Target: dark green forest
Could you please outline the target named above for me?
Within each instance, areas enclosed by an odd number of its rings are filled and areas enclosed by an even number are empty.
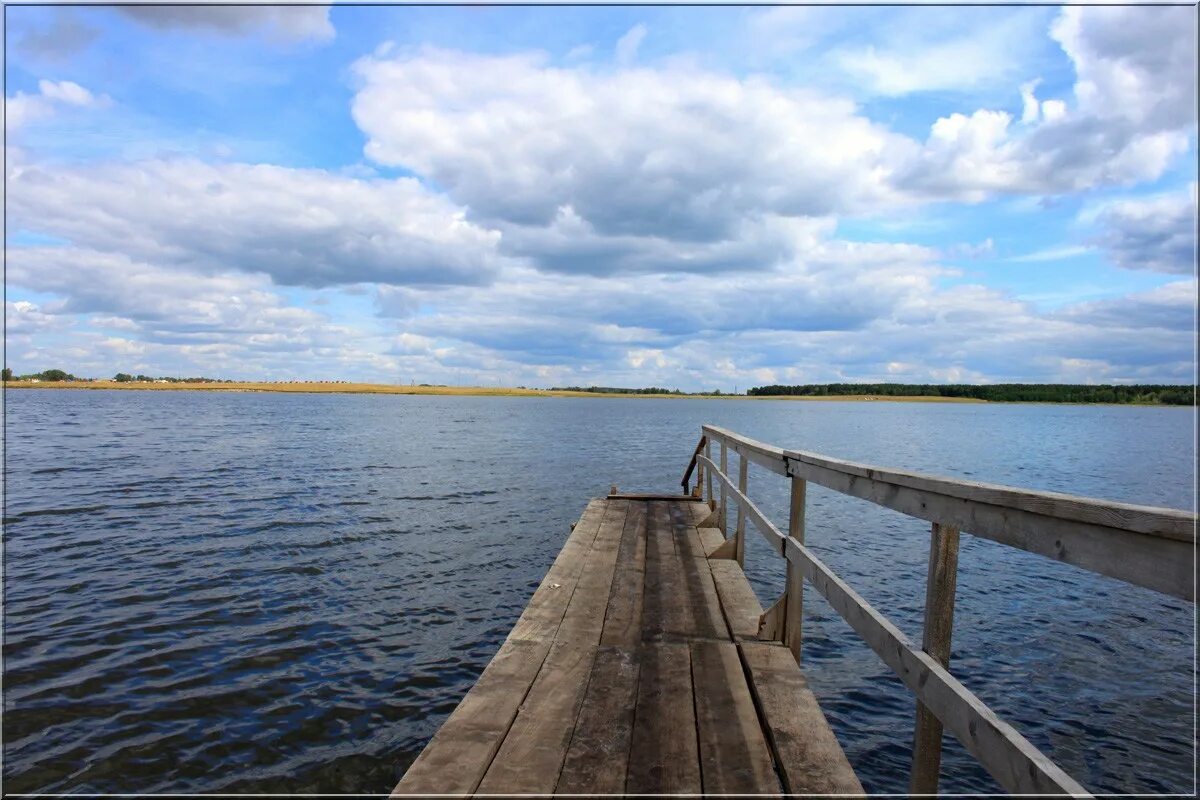
[[[944,385],[879,383],[837,383],[839,384],[774,385],[750,388],[746,394],[753,396],[836,396],[840,395],[899,396],[970,398],[996,402],[1031,402],[1196,405],[1196,387],[1184,385],[1103,385],[1041,384],[1001,384],[983,385],[949,384]]]

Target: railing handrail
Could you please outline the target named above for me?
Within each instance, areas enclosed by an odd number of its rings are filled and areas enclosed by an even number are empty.
[[[748,517],[776,552],[788,561],[787,591],[760,621],[760,637],[783,639],[799,660],[804,579],[809,581],[918,698],[911,793],[936,792],[944,725],[1009,792],[1087,795],[1087,791],[948,673],[960,529],[1194,602],[1193,560],[1197,517],[1194,513],[974,482],[882,468],[769,445],[716,426],[706,425],[683,481],[686,494],[692,469],[698,465],[697,492],[706,473],[712,517],[728,537],[726,502],[731,497],[738,507],[737,534],[709,557],[744,558],[744,519]],[[921,650],[804,546],[805,486],[810,481],[933,523],[923,642]],[[747,463],[752,461],[792,480],[792,503],[788,534],[783,534],[747,496]],[[737,485],[725,472],[729,449],[742,456]],[[713,443],[721,445],[720,467],[710,456]],[[720,487],[720,505],[713,491],[714,476]]]
[[[1187,600],[1195,600],[1192,552],[1196,542],[1196,513],[984,483],[873,466],[769,445],[716,426],[703,425],[704,435],[778,474],[800,478],[932,522],[951,524],[961,530]]]

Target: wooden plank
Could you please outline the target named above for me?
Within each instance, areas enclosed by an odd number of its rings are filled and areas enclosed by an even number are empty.
[[[922,649],[944,667],[949,666],[955,600],[958,557],[959,533],[956,529],[936,523],[932,525]],[[912,772],[910,778],[910,794],[936,794],[939,782],[943,726],[924,704],[918,701],[914,735]]]
[[[394,790],[393,795],[425,795],[433,793],[465,794],[474,792],[491,763],[518,712],[519,707],[543,665],[551,646],[550,640],[510,640],[503,645],[471,689],[410,767]]]
[[[621,540],[630,502],[625,500],[609,500],[598,532],[594,540],[556,636],[556,641],[572,641],[594,645],[599,643],[604,623]]]
[[[724,642],[696,641],[690,644],[698,744],[704,794],[780,794],[781,786],[775,775],[771,756],[743,670],[736,645]]]
[[[538,640],[547,638],[554,639],[583,569],[587,554],[590,550],[607,508],[607,500],[593,500],[589,504],[552,565],[509,635],[508,639]]]
[[[712,560],[709,564],[729,631],[734,640],[757,640],[759,619],[763,611],[762,607],[746,579],[741,568],[733,560]]]
[[[619,794],[624,793],[638,686],[639,665],[629,649],[602,646],[597,653],[584,699],[555,791],[559,794]]]
[[[849,587],[803,545],[789,539],[786,543],[787,558],[801,564],[806,577],[840,615],[901,679],[996,780],[1009,792],[1031,794],[1068,794],[1089,798],[1085,789],[994,713],[931,656],[915,648],[907,637]]]
[[[693,499],[690,495],[673,493],[634,493],[610,492],[605,499],[613,500],[648,501],[654,500],[673,501],[692,501]]]
[[[793,475],[923,520],[951,525],[962,531],[1191,601],[1195,599],[1193,543],[1171,536],[1153,536],[1043,515],[1023,510],[978,502],[849,474],[810,464],[790,462]]]
[[[685,643],[654,642],[645,644],[641,652],[637,702],[625,791],[629,793],[667,794],[672,793],[700,793],[702,788],[693,700],[689,646]]]
[[[684,596],[679,600],[690,608],[690,626],[682,635],[728,639],[728,631],[712,575],[696,528],[687,523],[686,515],[680,504],[673,504],[670,510],[675,532],[678,561],[683,575]]]
[[[555,642],[496,755],[479,786],[479,792],[486,794],[506,794],[517,793],[548,794],[554,790],[570,743],[596,653],[596,646],[565,642]]]
[[[738,645],[749,679],[749,685],[764,725],[785,792],[821,796],[840,794],[863,796],[863,789],[789,650],[778,645],[747,641]]]
[[[701,544],[704,549],[706,557],[711,556],[712,552],[722,545],[725,541],[719,529],[712,527],[698,527],[697,534],[701,540]]]
[[[627,513],[604,621],[601,644],[633,649],[641,641],[646,547],[646,502],[633,502],[630,506]]]
[[[669,633],[677,633],[688,630],[690,610],[679,601],[683,591],[682,572],[679,568],[675,550],[674,536],[666,503],[658,501],[648,503],[646,522],[645,577],[643,599],[642,640],[659,639]]]

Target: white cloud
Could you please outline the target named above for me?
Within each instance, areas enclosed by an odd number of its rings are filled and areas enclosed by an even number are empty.
[[[500,235],[467,221],[464,210],[424,189],[414,178],[361,180],[314,169],[303,170],[264,165],[208,164],[193,160],[157,161],[69,166],[12,165],[8,177],[8,212],[12,223],[67,239],[79,247],[120,254],[137,260],[207,271],[237,270],[269,274],[276,283],[314,287],[363,282],[406,284],[480,283],[492,279],[499,262],[496,250]]]
[[[98,96],[76,83],[69,81],[61,81],[39,80],[38,92],[34,94],[18,92],[13,96],[5,98],[5,126],[8,131],[15,131],[35,121],[53,116],[65,107],[86,108],[95,108],[107,106],[112,101],[106,96]]]
[[[494,57],[425,49],[390,59],[366,58],[355,67],[362,84],[353,103],[354,118],[368,137],[366,154],[378,163],[407,167],[431,179],[482,218],[528,225],[549,225],[567,205],[600,235],[651,235],[684,240],[720,240],[746,218],[758,215],[807,216],[880,206],[898,199],[888,185],[890,153],[910,143],[859,115],[853,103],[801,89],[784,89],[758,78],[743,79],[677,67],[600,72],[550,67],[537,55]]]
[[[223,35],[244,35],[250,33],[265,33],[268,37],[288,42],[311,41],[326,41],[335,37],[335,30],[329,18],[330,6],[217,5],[201,6],[178,4],[163,5],[127,5],[118,7],[119,11],[143,24],[160,29],[195,29],[208,31]]]
[[[1100,229],[1096,240],[1116,265],[1129,269],[1181,274],[1194,274],[1196,269],[1197,225],[1196,183],[1182,191],[1137,199],[1128,199],[1107,203],[1095,213],[1095,220]]]
[[[617,42],[615,52],[617,63],[622,66],[629,66],[636,61],[640,46],[647,33],[646,25],[638,24],[625,33]]]

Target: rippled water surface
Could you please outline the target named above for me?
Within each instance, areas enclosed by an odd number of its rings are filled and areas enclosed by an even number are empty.
[[[1080,406],[435,397],[24,390],[7,393],[3,730],[5,790],[13,792],[387,791],[473,682],[521,611],[586,502],[615,483],[628,490],[672,490],[705,421],[775,443],[890,466],[1147,504],[1193,508],[1193,422],[1191,409]],[[985,701],[1093,791],[1192,792],[1192,605],[973,537],[963,536],[952,670]],[[904,791],[915,705],[909,693],[812,590],[807,594],[804,656],[811,684],[869,791]],[[829,564],[912,637],[919,638],[929,535],[926,524],[814,487],[810,492],[808,541]],[[991,780],[956,743],[947,745],[942,790],[995,790]],[[783,587],[783,565],[754,537],[746,565],[761,599],[770,603]],[[786,482],[752,465],[750,494],[777,518],[786,518]]]

